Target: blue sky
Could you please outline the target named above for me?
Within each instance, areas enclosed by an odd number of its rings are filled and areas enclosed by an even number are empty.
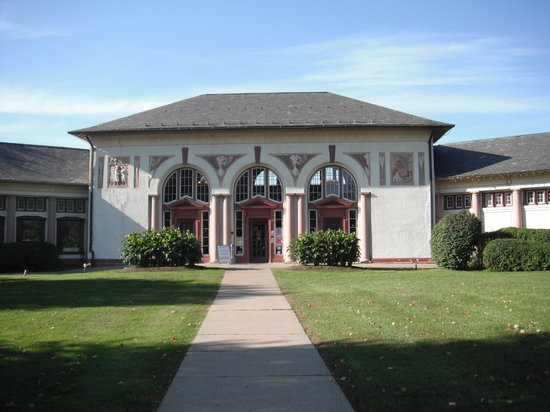
[[[458,0],[268,1],[130,1],[0,0],[0,141],[78,147],[88,147],[66,131],[86,127],[205,93],[307,91],[328,91],[424,117],[457,125],[439,142],[443,143],[550,131],[550,0]]]

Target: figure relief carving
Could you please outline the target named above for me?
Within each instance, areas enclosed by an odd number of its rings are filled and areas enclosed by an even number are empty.
[[[218,177],[219,182],[220,186],[227,171],[234,162],[241,157],[245,156],[245,154],[214,154],[212,155],[196,155],[201,158],[202,158],[208,162],[212,167],[215,171]]]
[[[232,162],[233,160],[233,156],[225,155],[218,155],[220,156],[216,156],[216,160],[218,168],[217,171],[217,175],[221,178],[223,178],[225,174],[227,169]]]
[[[356,160],[363,169],[367,178],[367,182],[370,186],[371,176],[370,153],[368,152],[366,152],[361,153],[344,153],[344,154],[349,156]]]
[[[125,157],[113,158],[109,157],[109,187],[128,187],[128,177],[129,161],[129,157]]]
[[[296,153],[290,154],[280,154],[270,153],[270,156],[276,157],[280,160],[286,165],[294,179],[294,183],[296,184],[299,175],[304,165],[308,162],[313,158],[319,155],[319,153],[304,153],[300,154]]]
[[[150,156],[149,159],[149,177],[148,184],[150,188],[150,185],[151,181],[159,167],[168,159],[172,157],[173,157],[173,155],[167,156],[162,156],[158,155],[156,156]]]

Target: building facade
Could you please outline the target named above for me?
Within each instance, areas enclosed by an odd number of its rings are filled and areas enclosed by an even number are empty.
[[[204,95],[100,125],[70,132],[90,143],[93,157],[92,196],[93,219],[92,224],[94,256],[98,259],[118,259],[121,238],[133,231],[171,226],[191,231],[200,239],[205,260],[217,261],[217,245],[232,245],[236,262],[289,261],[288,246],[291,240],[305,231],[333,228],[355,233],[360,238],[361,261],[397,261],[413,259],[426,260],[430,257],[429,241],[433,221],[432,200],[434,193],[432,146],[452,125],[421,118],[329,93],[277,93],[268,94]]]
[[[332,228],[358,234],[362,262],[430,261],[430,235],[435,222],[448,214],[468,209],[482,220],[485,232],[509,226],[550,229],[550,133],[545,133],[475,141],[449,145],[434,145],[453,125],[421,118],[330,93],[264,93],[250,94],[203,95],[96,126],[69,132],[89,143],[90,150],[0,143],[0,242],[45,240],[57,245],[64,260],[92,260],[98,264],[120,263],[120,243],[128,233],[170,226],[194,233],[201,243],[203,261],[217,262],[219,245],[229,246],[235,262],[292,262],[287,246],[301,233]]]
[[[89,151],[77,149],[4,143],[0,143],[0,243],[20,241],[47,241],[58,246],[61,259],[68,262],[81,260],[87,258],[88,217]]]
[[[506,227],[550,229],[550,132],[493,139],[478,140],[434,147],[435,157],[437,194],[436,199],[436,214],[437,220],[444,216],[464,209],[468,210],[481,219],[484,231],[491,231]]]

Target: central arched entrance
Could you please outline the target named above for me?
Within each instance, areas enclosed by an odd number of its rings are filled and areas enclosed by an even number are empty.
[[[235,186],[234,206],[235,214],[235,258],[237,262],[272,262],[283,261],[283,230],[282,226],[283,206],[283,188],[279,176],[272,170],[265,167],[255,166],[244,171],[237,180]]]

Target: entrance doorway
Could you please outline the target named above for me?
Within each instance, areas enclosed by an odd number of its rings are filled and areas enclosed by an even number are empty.
[[[324,218],[323,221],[323,230],[333,229],[334,230],[342,230],[342,219],[340,218],[336,218],[330,217],[332,218]]]
[[[195,234],[195,220],[193,219],[179,219],[178,221],[178,225],[179,229],[183,232],[187,232],[188,230],[191,234]]]
[[[267,226],[267,220],[250,220],[250,261],[254,263],[264,263],[268,261],[268,257],[267,253],[268,247],[268,241],[267,237],[268,233]]]

